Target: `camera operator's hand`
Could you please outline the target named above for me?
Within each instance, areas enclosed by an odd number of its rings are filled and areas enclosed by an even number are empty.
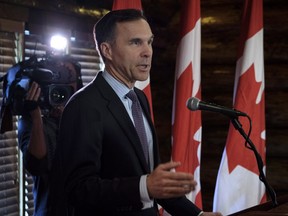
[[[28,91],[26,96],[26,100],[24,102],[24,109],[26,113],[30,113],[38,108],[39,110],[38,102],[37,102],[39,98],[41,93],[41,89],[38,83],[34,82],[32,82],[32,84]]]
[[[169,163],[160,164],[147,178],[147,184],[148,192],[151,198],[170,198],[183,196],[191,191],[195,190],[197,183],[194,179],[193,175],[189,173],[180,172],[176,172],[170,171],[180,166],[180,162],[167,162]]]
[[[32,120],[32,125],[31,132],[30,141],[28,145],[28,151],[35,157],[39,159],[40,159],[44,158],[47,154],[47,148],[45,140],[41,110],[37,102],[40,96],[41,90],[39,85],[35,82],[33,82],[27,93],[26,98],[24,105],[24,109],[25,109],[27,113],[30,113]]]

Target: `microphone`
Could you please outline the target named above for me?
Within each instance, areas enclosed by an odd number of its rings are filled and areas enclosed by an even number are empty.
[[[228,108],[218,105],[211,103],[209,103],[202,101],[195,97],[192,97],[188,99],[186,103],[187,108],[193,111],[199,110],[203,110],[215,112],[220,113],[229,117],[234,118],[238,117],[239,116],[247,116],[247,114],[237,110]]]

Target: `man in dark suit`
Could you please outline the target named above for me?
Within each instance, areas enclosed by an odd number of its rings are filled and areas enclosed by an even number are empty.
[[[105,70],[99,73],[93,81],[75,94],[70,100],[65,108],[60,125],[60,140],[58,152],[62,160],[62,174],[64,179],[66,192],[71,215],[81,216],[94,215],[157,216],[158,212],[157,204],[163,206],[170,214],[182,216],[213,215],[222,215],[218,213],[204,213],[184,196],[195,188],[196,183],[192,174],[170,171],[181,165],[179,162],[171,162],[160,164],[156,133],[151,119],[148,101],[143,92],[134,87],[135,81],[145,81],[149,75],[152,57],[152,43],[154,38],[149,25],[141,11],[132,9],[127,10],[111,11],[97,22],[94,31],[97,48],[105,64]],[[144,142],[139,135],[135,126],[138,120],[134,119],[133,103],[128,94],[131,90],[135,92],[140,103],[142,111],[141,118],[144,123]],[[141,147],[145,142],[145,150]]]

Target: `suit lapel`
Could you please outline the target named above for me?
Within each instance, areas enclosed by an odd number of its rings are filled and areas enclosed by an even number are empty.
[[[143,168],[147,173],[149,172],[149,168],[148,168],[142,148],[141,143],[133,123],[130,118],[122,102],[114,91],[102,76],[101,72],[97,77],[96,81],[96,85],[99,90],[103,96],[105,98],[109,101],[108,104],[107,108],[108,108],[115,119],[119,124],[119,125],[130,141],[131,144],[136,153]]]

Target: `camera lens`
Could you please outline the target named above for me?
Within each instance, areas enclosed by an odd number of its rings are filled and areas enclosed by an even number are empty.
[[[64,105],[72,94],[72,87],[70,86],[61,86],[53,85],[55,86],[50,86],[49,93],[49,100],[51,105]]]

